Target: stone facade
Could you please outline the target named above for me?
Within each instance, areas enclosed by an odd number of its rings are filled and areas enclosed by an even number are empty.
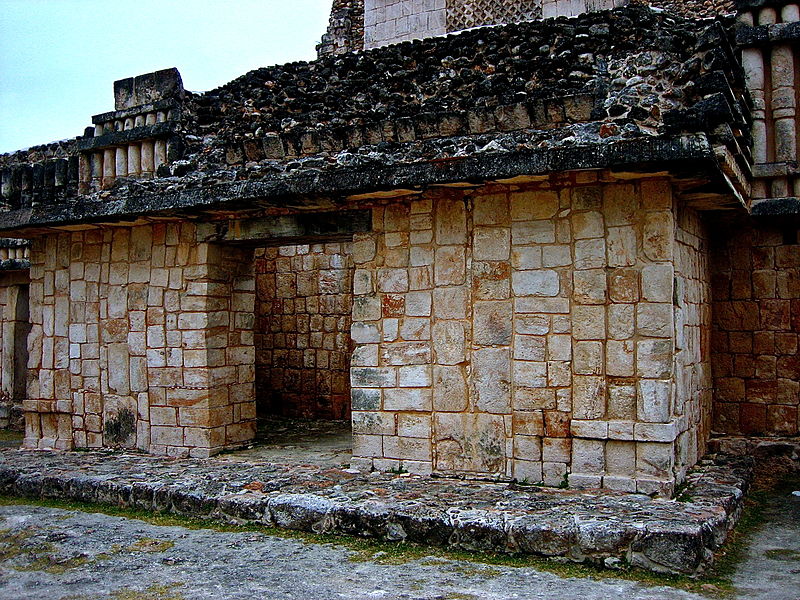
[[[800,228],[796,223],[776,223],[756,225],[746,221],[730,219],[720,224],[712,249],[712,263],[714,271],[713,334],[715,409],[714,428],[720,432],[749,435],[798,435],[798,405],[800,401],[800,356],[797,351],[800,331]]]
[[[26,447],[62,449],[112,447],[137,448],[159,454],[205,456],[252,438],[255,426],[254,379],[254,314],[255,288],[250,253],[241,249],[197,242],[195,228],[191,223],[162,223],[129,228],[119,227],[45,236],[34,240],[31,253],[29,367],[33,372],[26,401]]]
[[[30,329],[28,309],[28,290],[29,278],[27,270],[12,270],[0,274],[0,428],[20,429],[22,424],[22,402],[26,395],[26,388],[28,376],[27,367],[27,336]]]
[[[255,339],[256,391],[259,415],[276,414],[293,417],[334,419],[350,419],[349,369],[351,352],[350,329],[352,302],[352,269],[350,243],[328,243],[260,249],[255,253],[256,303],[256,332]]]
[[[353,244],[354,277],[352,386],[355,465],[420,472],[496,474],[555,486],[568,479],[572,485],[605,487],[650,493],[666,491],[702,450],[710,408],[707,355],[702,354],[701,330],[707,323],[707,269],[703,256],[702,227],[695,213],[678,211],[667,180],[632,182],[599,181],[594,173],[571,180],[527,186],[491,186],[470,192],[450,191],[374,209],[373,232],[357,236]],[[674,307],[676,271],[685,293]],[[674,458],[679,437],[685,449],[679,461]],[[689,392],[676,399],[678,386]],[[681,319],[678,338],[674,313]]]
[[[727,2],[682,3],[684,17],[638,5],[602,12],[605,3],[366,0],[340,0],[320,60],[258,69],[206,94],[184,94],[175,70],[119,81],[116,111],[98,116],[82,138],[0,156],[0,230],[31,239],[29,364],[25,446],[31,448],[124,447],[173,456],[206,456],[253,439],[257,414],[352,419],[354,467],[480,477],[668,495],[705,452],[712,432],[798,434],[798,199],[794,194],[792,70],[773,60],[770,75],[746,57],[791,56],[794,4],[771,23],[770,7],[750,6],[737,30],[728,16],[714,22],[694,18],[729,8]],[[359,34],[369,46],[538,15],[561,15],[360,51]],[[165,160],[150,170],[150,142]],[[747,84],[754,104],[752,133]],[[738,62],[736,40],[748,53]]]

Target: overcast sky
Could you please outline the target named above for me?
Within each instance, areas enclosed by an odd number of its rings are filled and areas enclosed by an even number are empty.
[[[255,68],[315,57],[315,45],[325,30],[332,0],[0,0],[0,153],[81,135],[93,115],[113,110],[113,81],[169,67],[178,67],[187,90],[207,92]]]

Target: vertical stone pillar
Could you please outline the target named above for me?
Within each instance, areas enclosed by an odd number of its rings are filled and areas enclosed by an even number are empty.
[[[146,140],[142,142],[140,152],[140,170],[143,176],[152,177],[155,169],[155,155],[154,142],[151,140]]]
[[[775,146],[775,161],[782,162],[795,161],[797,157],[795,66],[792,46],[788,44],[778,44],[771,48],[771,68],[772,94],[771,101]],[[787,197],[791,192],[786,176],[772,181],[772,197]]]
[[[153,163],[154,171],[157,171],[159,167],[167,162],[167,144],[165,140],[156,140],[154,143],[154,159]]]
[[[23,402],[23,410],[25,417],[25,436],[22,447],[37,449],[69,449],[73,448],[72,425],[72,400],[70,392],[69,353],[68,327],[69,323],[69,273],[70,247],[68,235],[52,235],[33,240],[31,246],[31,282],[29,287],[31,332],[28,338],[28,368],[34,371],[28,381],[27,396]]]
[[[130,144],[127,149],[127,154],[128,162],[127,166],[128,174],[132,176],[140,175],[141,169],[141,152],[139,144]]]
[[[116,177],[124,177],[128,175],[128,150],[127,146],[117,147],[115,151],[115,171]]]
[[[107,187],[112,184],[116,176],[116,154],[114,150],[110,148],[103,151],[102,167],[103,171],[102,184],[103,187]]]
[[[180,297],[180,307],[172,324],[175,328],[171,335],[181,340],[181,348],[171,353],[182,354],[181,385],[167,387],[162,410],[175,418],[175,426],[160,425],[151,427],[151,451],[161,453],[160,446],[181,439],[184,452],[192,456],[204,457],[214,454],[227,447],[234,447],[252,439],[255,434],[255,355],[253,329],[254,324],[255,288],[251,251],[199,242],[196,263],[185,270],[186,286]]]
[[[761,48],[745,48],[742,52],[742,59],[748,88],[753,99],[753,159],[755,163],[764,163],[768,161],[765,86],[764,60]]]

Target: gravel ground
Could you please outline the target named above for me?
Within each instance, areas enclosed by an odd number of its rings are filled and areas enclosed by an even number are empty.
[[[564,578],[530,568],[489,565],[430,556],[397,564],[382,564],[379,555],[366,560],[363,554],[338,545],[313,543],[252,532],[222,532],[151,525],[138,520],[35,506],[0,506],[0,599],[90,600],[99,599],[117,600],[270,599],[494,599],[657,600],[698,599],[702,596],[667,587],[651,587],[638,583],[612,579]]]

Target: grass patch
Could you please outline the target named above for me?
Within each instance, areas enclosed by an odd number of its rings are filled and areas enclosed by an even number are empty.
[[[109,595],[100,596],[78,595],[72,595],[64,597],[60,600],[185,600],[184,595],[172,588],[182,585],[181,583],[174,583],[169,585],[157,584],[153,584],[143,590],[127,587],[116,590]]]
[[[147,537],[142,537],[133,544],[127,547],[127,552],[137,552],[158,553],[166,551],[174,546],[174,542],[170,540],[160,540]]]
[[[21,443],[24,437],[24,433],[20,431],[16,431],[7,429],[0,429],[0,442],[17,442],[17,441]]]

